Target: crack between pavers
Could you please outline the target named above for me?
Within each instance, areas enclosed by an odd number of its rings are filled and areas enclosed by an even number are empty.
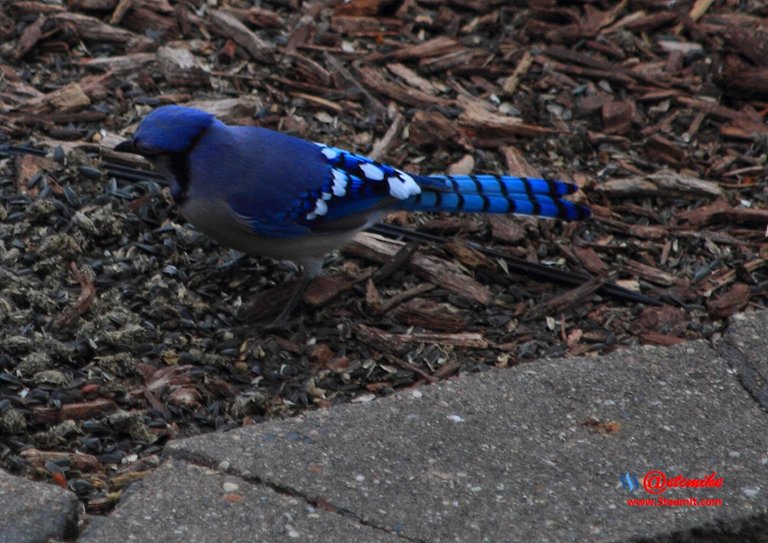
[[[725,329],[722,337],[717,343],[709,342],[712,349],[720,357],[736,372],[738,382],[763,411],[768,412],[768,380],[743,352],[727,334],[731,325],[730,321]]]
[[[179,459],[194,465],[213,470],[223,474],[234,476],[249,483],[263,485],[277,493],[301,499],[315,509],[338,515],[369,528],[389,534],[413,543],[431,543],[425,539],[410,537],[374,523],[365,519],[353,511],[336,505],[322,498],[314,498],[296,489],[270,481],[264,479],[255,475],[247,475],[229,468],[222,469],[219,464],[221,463],[202,455],[179,449],[167,452],[167,456]]]

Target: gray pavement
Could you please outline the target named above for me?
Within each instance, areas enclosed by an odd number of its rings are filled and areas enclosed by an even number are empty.
[[[701,341],[669,348],[637,347],[602,357],[543,361],[410,390],[388,398],[309,413],[302,417],[172,442],[166,449],[166,463],[148,478],[134,485],[111,516],[94,520],[80,537],[83,542],[142,541],[677,541],[768,541],[768,414],[760,404],[765,393],[768,350],[768,311],[734,317],[724,338],[713,348]],[[716,488],[671,488],[655,496],[642,488],[644,475],[652,469],[696,479],[715,473],[723,485]],[[631,507],[628,499],[722,500],[722,506]],[[642,487],[631,491],[621,486],[620,476],[633,473]],[[0,492],[0,511],[7,511]]]
[[[53,538],[71,538],[76,535],[79,504],[74,494],[56,486],[39,482],[35,482],[12,476],[0,470],[0,543],[36,543],[48,541]]]
[[[368,527],[349,518],[309,506],[303,498],[276,491],[264,485],[250,483],[235,476],[223,474],[216,470],[172,459],[157,468],[152,480],[126,499],[125,504],[117,509],[110,517],[96,519],[78,541],[84,542],[120,541],[161,542],[182,541],[186,543],[219,543],[223,541],[241,541],[362,542],[397,542],[398,538],[385,532]]]

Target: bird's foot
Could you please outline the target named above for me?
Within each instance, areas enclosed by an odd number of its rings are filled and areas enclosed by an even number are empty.
[[[284,328],[294,311],[301,301],[304,293],[313,278],[305,274],[295,280],[289,281],[261,294],[240,312],[240,319],[246,321],[265,321],[272,315],[278,313],[276,317],[265,327],[269,329]]]

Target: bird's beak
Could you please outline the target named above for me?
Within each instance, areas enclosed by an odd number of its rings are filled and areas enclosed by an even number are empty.
[[[122,142],[113,148],[115,151],[136,154],[140,154],[137,149],[133,140],[134,139],[130,139]]]

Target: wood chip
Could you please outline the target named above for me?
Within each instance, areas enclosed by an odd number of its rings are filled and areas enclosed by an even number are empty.
[[[694,21],[696,21],[704,15],[714,2],[714,0],[697,0],[689,13],[689,17]]]
[[[625,271],[655,284],[666,286],[671,286],[679,283],[681,279],[676,276],[654,267],[632,259],[628,259],[623,267]]]
[[[61,12],[49,15],[49,20],[59,27],[64,31],[75,31],[81,38],[90,40],[112,42],[124,45],[130,51],[146,51],[153,48],[153,43],[150,39],[119,28],[111,26],[94,17],[72,12]]]
[[[358,323],[354,328],[355,333],[359,336],[362,341],[366,341],[383,350],[398,353],[402,352],[410,345],[416,343],[424,343],[444,345],[449,345],[460,348],[481,349],[489,348],[490,344],[481,334],[468,332],[462,333],[431,333],[391,334],[380,329]]]
[[[431,256],[416,253],[409,262],[407,267],[424,280],[449,290],[463,297],[487,306],[493,302],[493,296],[489,289],[465,274],[457,264]],[[363,233],[357,235],[354,243],[344,248],[347,252],[382,262],[389,260],[403,244],[371,233]]]
[[[505,94],[510,95],[514,93],[519,84],[521,77],[525,75],[528,71],[533,62],[533,58],[529,51],[525,51],[523,55],[516,65],[512,74],[503,81],[502,88]]]
[[[445,36],[441,36],[416,45],[406,46],[389,53],[374,53],[364,58],[363,62],[374,62],[384,60],[395,60],[424,59],[432,57],[446,55],[444,54],[466,49],[458,40]]]
[[[339,274],[327,275],[315,278],[306,289],[303,295],[303,301],[312,306],[316,307],[327,303],[345,291],[349,290],[357,283],[370,277],[370,272],[363,277],[352,279],[345,274]]]
[[[87,473],[91,473],[102,469],[102,463],[93,455],[77,452],[44,451],[31,447],[23,450],[20,454],[30,465],[41,469],[45,468],[45,464],[49,462],[67,462],[70,469],[81,471]]]
[[[736,283],[727,291],[707,303],[708,310],[715,316],[721,318],[726,318],[745,308],[749,301],[751,296],[750,287],[743,283]]]
[[[653,174],[619,179],[612,179],[596,186],[596,190],[612,196],[637,196],[641,195],[665,197],[677,197],[722,196],[723,192],[717,183],[671,171],[664,170]]]
[[[433,331],[444,332],[460,332],[466,328],[466,324],[456,308],[444,303],[438,303],[420,298],[415,298],[401,304],[392,312],[393,318],[406,326],[414,326]]]
[[[409,141],[418,147],[433,147],[437,145],[445,145],[449,147],[454,147],[469,151],[473,149],[472,143],[464,130],[444,115],[437,111],[420,111],[414,112],[409,129]]]
[[[636,334],[659,334],[677,336],[685,330],[688,319],[688,316],[684,310],[680,308],[667,305],[656,307],[650,307],[643,309],[637,317],[630,325],[632,332]]]
[[[375,142],[371,151],[368,155],[372,160],[383,160],[387,155],[390,149],[394,146],[402,131],[405,125],[405,117],[399,112],[395,112],[395,114],[390,125],[385,134],[381,139]]]
[[[60,409],[44,407],[36,407],[32,409],[32,418],[35,423],[44,423],[48,424],[53,423],[60,422],[64,420],[81,420],[101,416],[116,410],[117,406],[112,400],[104,398],[94,400],[85,402],[64,404]]]
[[[550,299],[545,302],[534,307],[525,314],[525,319],[530,320],[537,319],[546,316],[555,315],[576,307],[581,306],[608,282],[608,276],[599,276],[591,279],[580,286]]]
[[[434,289],[435,285],[428,283],[422,283],[404,291],[399,292],[388,299],[380,302],[377,308],[375,303],[370,304],[373,306],[374,314],[385,314],[393,308],[406,301],[426,293]]]
[[[622,134],[628,132],[631,127],[632,121],[634,114],[634,105],[628,101],[613,101],[605,104],[602,108],[603,128],[606,134]]]
[[[218,33],[233,40],[250,54],[251,57],[260,62],[272,62],[272,46],[260,38],[229,12],[222,10],[214,10],[209,13],[212,29]]]
[[[381,70],[373,67],[362,66],[358,70],[361,81],[370,91],[385,95],[401,103],[407,104],[415,107],[426,108],[438,105],[446,106],[451,102],[436,96],[411,87],[404,86],[385,78]]]
[[[198,87],[210,87],[210,75],[200,61],[186,48],[177,48],[166,46],[158,48],[157,57],[158,65],[166,79],[170,84],[174,85]]]
[[[25,108],[25,112],[40,113],[53,110],[60,112],[74,111],[89,106],[91,101],[79,83],[72,83],[38,98],[28,101]]]
[[[401,63],[391,63],[386,66],[388,70],[399,77],[412,87],[424,93],[434,95],[438,94],[438,92],[434,85],[428,80],[422,77],[413,70]]]
[[[542,136],[557,134],[557,130],[524,122],[517,118],[491,112],[485,105],[476,100],[470,100],[460,95],[458,101],[460,106],[464,107],[464,111],[459,115],[459,124],[467,130],[470,137],[481,137],[486,140],[493,138],[502,139],[509,136]],[[499,147],[507,143],[499,140]]]

